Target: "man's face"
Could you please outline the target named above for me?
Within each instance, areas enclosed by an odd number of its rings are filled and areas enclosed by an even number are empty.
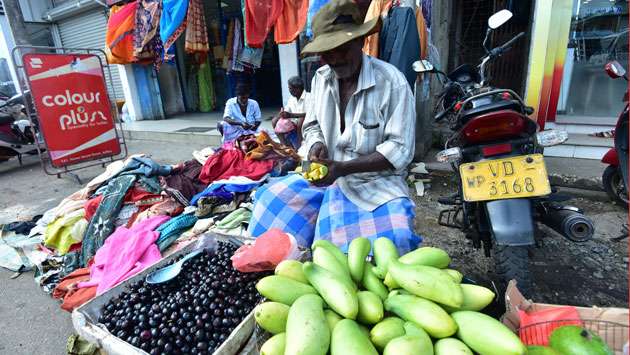
[[[291,95],[299,99],[301,97],[303,90],[303,88],[289,85],[289,91]]]
[[[239,94],[237,97],[237,101],[242,105],[243,105],[247,104],[249,96],[249,94]]]
[[[346,79],[356,74],[360,71],[362,60],[362,49],[364,41],[363,38],[358,38],[329,51],[320,54],[323,62],[329,65],[338,79]]]

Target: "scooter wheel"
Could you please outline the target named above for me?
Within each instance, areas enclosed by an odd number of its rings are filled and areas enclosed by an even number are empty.
[[[507,285],[510,280],[516,280],[518,288],[525,297],[531,296],[533,284],[529,268],[529,250],[527,246],[507,246],[494,244],[494,254],[495,270],[497,275],[500,279],[502,292],[504,292]]]
[[[612,201],[618,205],[622,206],[628,210],[628,194],[623,182],[623,179],[618,168],[618,167],[610,165],[606,168],[602,176],[602,180],[604,188],[607,194]]]

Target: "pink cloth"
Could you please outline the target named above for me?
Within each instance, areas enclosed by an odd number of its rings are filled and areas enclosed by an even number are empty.
[[[162,258],[156,243],[160,233],[153,230],[171,218],[167,216],[156,216],[135,224],[130,228],[120,227],[110,236],[106,240],[104,244],[96,253],[93,264],[90,268],[90,280],[79,284],[78,288],[97,286],[97,296],[121,282],[140,272]]]

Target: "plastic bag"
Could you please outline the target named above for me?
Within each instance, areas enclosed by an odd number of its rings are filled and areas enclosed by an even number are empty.
[[[538,345],[547,346],[549,342],[549,335],[557,328],[566,325],[575,325],[582,326],[582,322],[576,308],[571,306],[561,306],[528,313],[519,309],[520,324],[519,335],[525,345]]]
[[[243,245],[235,252],[231,259],[234,268],[242,272],[258,272],[268,270],[272,270],[282,261],[286,259],[297,259],[300,255],[297,241],[293,236],[278,229],[271,229],[258,237],[253,244]]]

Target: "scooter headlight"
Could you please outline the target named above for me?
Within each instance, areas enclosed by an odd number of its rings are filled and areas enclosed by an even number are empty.
[[[546,147],[553,146],[561,144],[568,140],[568,131],[550,130],[545,131],[541,131],[536,134],[536,139],[539,146]]]
[[[440,152],[436,155],[436,160],[439,162],[454,162],[460,160],[462,157],[462,152],[460,148],[456,147],[455,148],[451,148],[444,150]]]

